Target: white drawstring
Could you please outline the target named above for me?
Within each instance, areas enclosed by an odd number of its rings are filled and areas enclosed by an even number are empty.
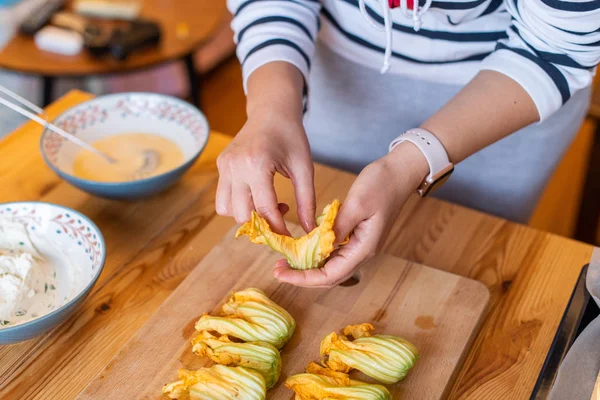
[[[393,44],[393,23],[391,15],[391,10],[388,4],[388,0],[378,0],[380,6],[384,17],[384,28],[386,35],[386,44],[384,56],[384,63],[379,73],[384,74],[389,71]],[[413,22],[413,27],[415,31],[419,31],[421,27],[421,17],[430,7],[432,3],[432,0],[425,0],[425,4],[421,7],[419,5],[419,0],[414,0],[412,14],[408,12],[407,0],[400,0],[400,7],[402,11],[407,18],[412,18]],[[380,24],[371,17],[366,9],[365,0],[359,0],[359,8],[362,15],[372,26],[379,30],[383,30]]]
[[[427,12],[430,7],[432,3],[432,0],[426,0],[424,5],[421,7],[419,4],[419,0],[414,0],[413,5],[412,13],[408,12],[407,0],[401,0],[400,2],[401,8],[404,14],[408,18],[412,18],[413,22],[413,28],[416,32],[420,30],[422,21],[421,20],[422,15]]]
[[[365,0],[359,0],[359,8],[362,15],[364,19],[368,21],[372,26],[378,30],[383,30],[379,24],[369,15],[366,9]]]
[[[384,20],[386,36],[386,46],[384,56],[384,62],[380,72],[382,75],[388,72],[390,68],[390,63],[392,54],[393,28],[393,24],[391,16],[391,10],[388,5],[386,0],[380,0],[380,2],[384,16]]]
[[[432,3],[432,0],[426,0],[424,5],[421,8],[418,3],[418,0],[415,0],[416,4],[413,8],[413,24],[414,30],[418,32],[420,30],[421,24],[421,16],[428,11]]]
[[[391,11],[387,3],[388,0],[378,0],[384,17],[384,28],[368,14],[366,9],[365,0],[359,0],[359,8],[361,13],[365,20],[369,22],[376,30],[385,30],[386,34],[386,46],[384,56],[384,63],[379,73],[384,74],[389,71],[392,51],[392,35],[393,29],[391,15]]]

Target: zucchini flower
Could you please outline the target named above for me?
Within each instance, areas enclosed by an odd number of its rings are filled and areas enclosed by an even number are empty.
[[[197,322],[194,328],[199,331],[215,331],[222,335],[227,335],[248,342],[255,342],[260,341],[268,343],[280,349],[284,346],[294,333],[295,327],[295,322],[291,315],[284,309],[268,298],[265,293],[258,289],[251,288],[234,293],[227,303],[223,305],[220,318],[204,314]]]
[[[369,384],[355,380],[351,380],[347,374],[322,367],[315,363],[310,363],[307,367],[307,373],[300,374],[289,377],[286,381],[286,387],[292,389],[296,394],[296,400],[392,400],[391,395],[387,389],[381,385]]]
[[[268,223],[253,210],[251,220],[242,225],[236,232],[236,238],[247,235],[252,243],[265,244],[275,251],[283,254],[292,268],[299,270],[315,269],[323,266],[326,260],[334,250],[335,234],[333,230],[334,222],[340,207],[340,200],[335,200],[325,207],[321,216],[317,217],[318,226],[309,233],[299,238],[273,233]]]
[[[403,379],[418,357],[418,350],[414,345],[406,340],[396,336],[386,335],[370,335],[373,328],[369,323],[345,327],[344,334],[353,337],[352,341],[345,336],[339,336],[334,332],[324,338],[321,343],[320,352],[325,364],[334,371],[348,372],[353,369],[358,370],[371,377],[385,384],[393,384]]]
[[[273,346],[265,342],[247,342],[241,343],[233,342],[225,335],[218,338],[206,331],[202,331],[197,337],[192,340],[193,348],[193,352],[202,357],[206,356],[216,363],[224,365],[239,366],[255,370],[261,374],[265,380],[267,390],[275,385],[279,378],[282,366],[280,354],[278,350]]]
[[[229,367],[217,364],[209,368],[202,368],[196,371],[183,370],[178,370],[179,380],[163,386],[163,393],[168,395],[171,399],[188,400],[264,400],[266,397],[266,386],[263,377],[257,372],[253,370],[240,367]]]

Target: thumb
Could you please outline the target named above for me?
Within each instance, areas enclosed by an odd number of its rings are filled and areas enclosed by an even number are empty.
[[[336,247],[348,237],[359,223],[364,219],[360,211],[360,207],[350,198],[343,203],[337,216],[334,223],[334,231],[336,239],[334,244]]]

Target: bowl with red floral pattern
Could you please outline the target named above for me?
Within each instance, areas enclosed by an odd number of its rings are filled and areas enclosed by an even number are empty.
[[[106,246],[101,232],[91,219],[80,212],[60,205],[41,202],[15,202],[0,204],[0,346],[30,339],[48,332],[70,318],[76,318],[76,311],[85,300],[101,274],[106,258]]]
[[[156,174],[137,175],[133,174],[122,181],[106,181],[90,178],[76,173],[76,158],[86,151],[52,131],[46,129],[41,138],[40,147],[43,158],[50,168],[63,179],[72,185],[91,194],[105,198],[134,200],[147,197],[162,191],[173,185],[189,170],[205,148],[209,135],[209,126],[207,120],[201,111],[193,105],[175,97],[153,93],[117,93],[97,97],[70,108],[55,119],[54,124],[89,144],[94,145],[108,139],[136,133],[152,137],[177,148],[180,153],[177,163],[172,165]],[[103,172],[104,168],[96,168],[94,172]],[[118,150],[113,146],[109,150]]]

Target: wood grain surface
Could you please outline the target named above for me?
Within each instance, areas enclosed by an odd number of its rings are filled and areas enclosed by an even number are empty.
[[[0,51],[0,67],[15,71],[51,76],[81,76],[99,74],[124,72],[148,67],[181,58],[198,48],[200,44],[209,38],[225,17],[226,9],[226,0],[142,0],[141,18],[153,20],[160,24],[162,31],[162,38],[159,46],[135,53],[125,61],[118,61],[109,57],[100,59],[95,58],[85,51],[76,56],[65,56],[42,51],[37,48],[32,37],[18,34]],[[183,36],[177,34],[177,27],[181,24],[187,26],[187,35]]]
[[[209,363],[191,353],[191,338],[196,335],[192,326],[204,312],[216,313],[232,292],[250,287],[260,288],[293,315],[297,326],[294,336],[282,351],[283,367],[281,380],[268,394],[269,400],[293,399],[295,395],[282,384],[288,376],[303,372],[309,361],[318,361],[320,342],[325,335],[351,324],[370,322],[376,327],[376,332],[402,336],[418,346],[420,359],[404,381],[388,387],[394,398],[429,400],[442,400],[449,390],[486,308],[489,297],[488,289],[480,282],[408,262],[398,258],[380,254],[360,271],[360,280],[356,285],[328,290],[304,289],[277,283],[268,268],[282,257],[265,246],[258,246],[244,239],[236,241],[233,229],[227,233],[185,280],[78,399],[85,400],[115,398],[159,398],[165,382],[176,380],[178,368],[196,369]],[[295,225],[292,233],[301,234],[301,229]]]
[[[234,226],[234,220],[215,216],[213,201],[217,179],[215,157],[231,139],[214,133],[201,158],[181,182],[165,193],[140,202],[119,202],[94,198],[60,181],[44,163],[38,150],[41,128],[28,123],[0,142],[0,201],[43,200],[72,207],[85,214],[98,224],[107,241],[108,257],[104,271],[88,299],[72,318],[49,334],[20,344],[0,347],[0,399],[73,399],[99,374],[223,235]],[[491,291],[490,309],[448,397],[452,399],[529,399],[530,395],[582,266],[589,261],[592,246],[542,232],[431,198],[421,199],[412,197],[404,207],[383,249],[387,254],[482,281]],[[334,198],[343,198],[355,178],[351,175],[318,165],[314,174],[319,209]],[[54,115],[90,97],[84,93],[72,92],[49,108],[47,113]],[[294,193],[288,181],[276,179],[279,198],[293,206],[288,219],[296,222]]]

